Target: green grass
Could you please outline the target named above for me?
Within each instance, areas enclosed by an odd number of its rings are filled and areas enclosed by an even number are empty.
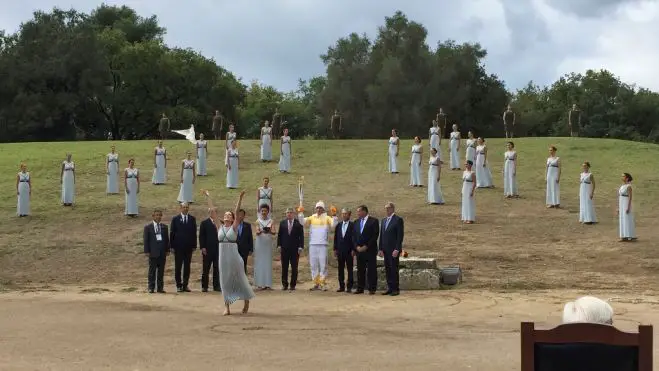
[[[488,139],[489,159],[497,189],[477,191],[477,224],[468,227],[460,223],[460,172],[443,169],[442,186],[447,203],[444,207],[425,205],[426,189],[408,188],[410,140],[402,142],[398,177],[387,173],[387,140],[293,141],[292,174],[279,174],[277,147],[274,162],[264,164],[258,160],[259,142],[241,141],[240,187],[247,190],[244,208],[248,210],[248,219],[254,217],[257,190],[264,176],[269,176],[274,190],[274,216],[279,220],[285,208],[297,205],[297,180],[302,174],[305,178],[305,206],[308,211],[319,198],[340,208],[367,204],[376,217],[382,217],[384,202],[393,201],[406,223],[405,247],[413,255],[438,257],[440,266],[458,263],[466,269],[465,286],[512,290],[534,288],[633,288],[637,290],[653,290],[659,274],[659,254],[651,241],[659,235],[653,227],[659,204],[659,146],[618,140],[574,138],[524,138],[515,140],[519,156],[518,177],[521,199],[505,200],[502,196],[501,170],[505,139]],[[179,140],[165,141],[169,156],[168,185],[158,187],[151,185],[153,141],[26,143],[0,145],[0,169],[5,176],[0,177],[3,232],[0,236],[0,286],[63,284],[95,285],[114,283],[143,287],[147,265],[141,253],[141,231],[153,208],[164,208],[166,220],[176,214],[180,163],[192,144]],[[106,196],[104,159],[112,144],[116,145],[122,170],[131,157],[141,171],[140,218],[131,220],[123,215],[124,195]],[[222,142],[212,141],[209,146],[209,176],[198,178],[192,212],[200,220],[206,217],[206,207],[198,191],[208,188],[221,209],[233,209],[239,190],[226,190]],[[616,193],[622,172],[629,172],[635,177],[634,186],[638,242],[633,244],[617,244]],[[584,227],[578,223],[578,187],[580,168],[582,161],[590,161],[597,181],[596,206],[600,224]],[[548,145],[556,145],[563,164],[561,188],[563,210],[545,210],[544,205],[544,168]],[[15,176],[22,161],[28,165],[33,184],[32,217],[16,218]],[[76,208],[60,206],[59,168],[67,152],[72,153],[77,171]],[[424,153],[424,180],[427,175],[427,153]],[[194,265],[192,277],[197,277],[201,267]],[[308,269],[303,263],[300,272],[305,275]],[[445,160],[448,142],[443,142]]]

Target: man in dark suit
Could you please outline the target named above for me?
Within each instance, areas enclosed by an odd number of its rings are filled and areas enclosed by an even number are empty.
[[[219,277],[219,250],[218,232],[215,223],[217,219],[217,212],[216,208],[209,208],[209,217],[200,223],[199,234],[199,245],[202,255],[202,274],[201,278],[202,292],[208,292],[209,276],[210,270],[212,265],[213,271],[213,291],[221,291]]]
[[[297,281],[299,256],[303,250],[304,244],[304,229],[295,216],[295,211],[291,208],[286,209],[286,219],[281,221],[279,227],[277,235],[277,247],[280,251],[281,263],[282,290],[286,290],[290,288],[291,291],[295,290]],[[290,285],[289,287],[288,274],[289,264],[291,269]]]
[[[354,223],[350,221],[351,211],[347,209],[342,209],[341,213],[342,217],[342,222],[338,223],[335,228],[333,250],[338,262],[338,272],[339,288],[336,292],[351,292],[354,284],[353,271],[353,259],[356,253],[355,247],[354,228]],[[344,270],[347,270],[348,279],[346,284]]]
[[[238,213],[238,218],[240,222],[238,226],[238,230],[237,243],[239,253],[243,260],[244,264],[244,270],[247,274],[247,267],[248,257],[253,254],[254,248],[254,240],[252,232],[251,224],[244,221],[246,214],[245,209],[240,209]]]
[[[399,295],[399,257],[402,251],[402,244],[404,237],[404,224],[403,219],[395,214],[395,205],[390,202],[385,205],[385,210],[387,217],[381,222],[381,228],[379,246],[379,255],[384,258],[384,261],[388,290],[382,294],[387,295],[395,296]]]
[[[368,290],[370,295],[374,295],[377,288],[377,257],[378,249],[377,245],[379,233],[379,224],[377,219],[369,215],[367,206],[362,205],[357,208],[358,219],[354,223],[355,231],[355,242],[357,254],[357,289],[354,294],[363,294],[365,288],[366,280],[368,280]]]
[[[149,258],[148,279],[148,292],[153,294],[157,284],[157,293],[165,293],[164,288],[164,273],[166,261],[166,257],[169,253],[169,239],[167,226],[161,223],[162,217],[162,211],[159,209],[155,209],[152,214],[153,220],[152,222],[144,226],[143,236],[144,250],[145,256]]]
[[[190,266],[193,252],[197,246],[197,227],[195,218],[189,214],[189,205],[186,203],[181,203],[180,208],[181,213],[173,218],[171,224],[170,239],[172,249],[175,255],[175,277],[177,288],[177,292],[191,292],[188,285],[190,274]]]

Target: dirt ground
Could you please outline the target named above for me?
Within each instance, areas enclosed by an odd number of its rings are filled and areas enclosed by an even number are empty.
[[[13,291],[0,294],[0,370],[311,370],[371,370],[381,369],[434,370],[439,369],[504,371],[519,370],[520,321],[533,321],[546,328],[559,324],[563,303],[581,295],[570,291],[552,291],[528,293],[500,293],[469,291],[406,292],[396,298],[332,293],[288,292],[258,292],[248,315],[240,314],[241,303],[234,305],[235,314],[223,318],[221,295],[198,293],[151,295],[139,292],[123,292],[119,286],[100,289],[67,287],[49,291]],[[631,331],[640,323],[652,323],[659,319],[659,297],[632,297],[606,292],[595,295],[610,301],[616,312],[614,323],[618,328]]]

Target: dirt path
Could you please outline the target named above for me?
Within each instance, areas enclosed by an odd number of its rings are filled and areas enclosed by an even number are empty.
[[[121,288],[110,288],[110,292],[95,293],[88,289],[67,287],[55,292],[8,292],[0,294],[0,370],[267,370],[351,370],[390,369],[423,370],[435,369],[507,371],[519,369],[519,322],[530,319],[546,327],[559,323],[563,304],[580,294],[566,291],[528,294],[503,294],[453,291],[405,293],[399,297],[363,296],[330,293],[278,292],[257,293],[250,315],[239,315],[241,304],[235,304],[236,315],[221,317],[221,296],[214,294],[193,293],[156,295],[121,292]],[[616,312],[615,325],[624,330],[632,330],[640,323],[652,323],[659,319],[659,297],[632,298],[604,292],[600,297],[610,300]]]

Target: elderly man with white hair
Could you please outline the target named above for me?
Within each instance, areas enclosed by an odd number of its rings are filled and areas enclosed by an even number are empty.
[[[335,215],[328,216],[325,211],[325,205],[323,201],[318,201],[315,206],[315,214],[308,217],[304,217],[303,208],[298,209],[298,218],[300,223],[304,226],[309,226],[309,258],[311,269],[311,273],[314,285],[310,290],[320,290],[327,291],[326,283],[327,269],[327,249],[330,230],[334,229],[338,221]]]
[[[576,323],[591,323],[612,325],[614,312],[611,306],[603,300],[592,296],[585,296],[566,304],[563,311],[563,324]]]

